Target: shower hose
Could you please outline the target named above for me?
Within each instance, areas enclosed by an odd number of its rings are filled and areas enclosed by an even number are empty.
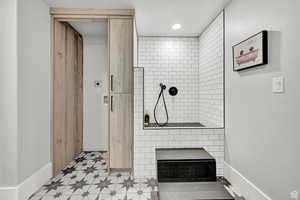
[[[164,91],[166,88],[166,86],[164,84],[160,83],[161,90],[160,91],[156,104],[154,108],[154,117],[155,121],[158,126],[166,126],[168,123],[169,118],[168,113],[167,107],[166,104],[164,95]],[[166,118],[167,118],[165,123],[159,123],[156,117],[156,112],[157,108],[160,98],[162,98],[164,107],[166,114]]]

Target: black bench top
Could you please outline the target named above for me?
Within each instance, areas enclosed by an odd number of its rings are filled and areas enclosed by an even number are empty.
[[[210,160],[214,160],[214,159],[205,149],[201,148],[168,148],[164,149],[156,149],[156,158],[158,161],[163,160],[165,161],[170,160],[203,160],[201,159]]]

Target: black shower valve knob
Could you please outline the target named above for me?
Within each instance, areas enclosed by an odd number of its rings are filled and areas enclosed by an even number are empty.
[[[178,89],[175,87],[170,87],[169,90],[169,94],[172,96],[176,96],[178,93]]]

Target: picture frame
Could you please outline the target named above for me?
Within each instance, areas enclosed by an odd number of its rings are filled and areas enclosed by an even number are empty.
[[[256,34],[237,44],[232,47],[233,63],[233,71],[239,71],[259,66],[263,65],[268,64],[268,31],[264,30]]]

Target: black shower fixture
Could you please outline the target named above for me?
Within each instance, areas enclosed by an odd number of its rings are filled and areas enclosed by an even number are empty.
[[[178,93],[178,89],[175,87],[170,87],[169,90],[169,94],[172,96],[176,96]]]
[[[160,86],[162,90],[165,90],[166,89],[166,85],[165,85],[162,83],[160,83]]]
[[[162,83],[160,83],[160,91],[158,96],[157,101],[154,108],[154,117],[155,121],[158,126],[164,126],[168,124],[168,121],[169,119],[167,107],[164,95],[164,90],[166,89],[166,85],[165,85]],[[156,115],[157,108],[159,101],[162,98],[163,105],[165,110],[166,117],[166,121],[163,123],[158,122]]]

